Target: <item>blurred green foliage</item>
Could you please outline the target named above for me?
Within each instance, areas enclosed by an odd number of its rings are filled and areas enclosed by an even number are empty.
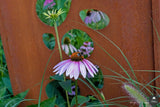
[[[12,90],[9,76],[6,62],[3,48],[1,38],[0,39],[0,99],[2,100],[3,99],[10,98],[13,94]]]
[[[76,49],[80,49],[80,48],[83,44],[85,42],[91,42],[91,47],[93,47],[93,42],[90,36],[85,32],[81,30],[77,29],[73,29],[69,31],[63,36],[63,37],[61,42],[63,46],[63,42],[66,36],[67,37],[70,39],[71,43]],[[71,53],[68,54],[71,55]]]
[[[63,21],[64,23],[64,21],[66,18],[70,8],[71,2],[71,0],[55,0],[53,1],[57,4],[52,7],[54,8],[48,8],[50,9],[43,7],[43,5],[45,0],[37,0],[36,9],[37,14],[41,21],[50,26],[54,26],[54,21],[50,19],[46,19],[46,16],[43,15],[43,13],[48,11],[48,10],[52,11],[50,10],[56,10],[61,8],[66,12],[62,14],[58,17],[57,23],[58,27]]]
[[[104,13],[103,14],[105,18],[105,21],[103,18],[99,21],[95,23],[93,22],[89,24],[87,24],[87,26],[95,30],[97,30],[105,28],[107,25],[108,27],[108,25],[110,21],[109,17]],[[83,22],[84,22],[85,19],[87,15],[87,12],[90,11],[88,10],[93,11],[93,9],[87,9],[80,11],[80,13],[79,14]]]
[[[25,92],[24,92],[17,94],[19,95],[13,96],[12,87],[11,85],[9,76],[8,71],[7,64],[5,58],[3,47],[2,42],[0,37],[0,107],[15,107],[21,103],[22,101],[26,101],[29,99],[25,99],[23,98],[27,95],[28,91],[27,89]]]
[[[43,35],[43,41],[44,43],[49,49],[53,50],[55,46],[55,39],[53,35],[54,34],[46,33],[44,34]]]

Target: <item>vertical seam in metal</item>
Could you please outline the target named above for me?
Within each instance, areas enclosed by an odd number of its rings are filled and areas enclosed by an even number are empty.
[[[155,70],[155,50],[154,43],[155,45],[154,38],[154,33],[153,20],[153,0],[151,0],[151,23],[152,27],[151,25],[152,33],[152,45],[153,57],[152,55],[153,59],[153,70]],[[153,74],[153,80],[156,76],[156,73],[154,71]],[[156,79],[153,83],[154,86],[156,86]],[[154,94],[156,94],[156,90],[155,88]]]

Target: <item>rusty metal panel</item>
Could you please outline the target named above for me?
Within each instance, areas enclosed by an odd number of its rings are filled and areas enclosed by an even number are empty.
[[[83,23],[79,16],[79,12],[83,9],[95,9],[100,10],[107,14],[110,18],[110,22],[109,26],[104,29],[99,31],[109,38],[119,46],[125,54],[132,66],[134,70],[154,69],[153,49],[152,34],[152,24],[150,19],[151,15],[151,0],[88,0],[72,0],[70,11],[64,23],[59,28],[60,39],[68,31],[73,28],[80,29],[88,33],[90,37],[105,49],[131,74],[131,70],[121,54],[110,42],[100,35],[94,31],[78,22]],[[34,84],[40,83],[42,78],[43,72],[51,51],[47,49],[43,43],[42,36],[43,33],[53,33],[55,36],[55,32],[53,28],[46,25],[39,20],[36,14],[35,8],[36,0],[0,0],[0,28],[2,36],[2,40],[4,45],[4,49],[7,61],[10,76],[14,94],[16,94],[29,88],[31,88],[27,98],[38,98],[40,86]],[[100,66],[105,76],[106,75],[116,75],[113,73],[105,69],[104,66],[112,69],[124,75],[124,73],[120,67],[96,44],[93,54],[88,59],[94,61],[92,62]],[[113,84],[117,82],[106,78],[104,82],[104,88],[102,89],[107,100],[108,99],[116,97],[127,94],[120,88],[122,84]],[[60,61],[58,51],[55,51],[51,61],[48,66],[47,72],[45,76],[46,80],[50,75],[53,75],[52,70],[53,66]],[[139,81],[146,83],[154,77],[154,73],[135,72]],[[79,85],[82,87],[80,91],[86,95],[90,94],[88,91],[87,87],[82,84]],[[46,99],[45,88],[48,81],[45,81],[42,96],[43,96],[43,100]],[[68,58],[64,53],[64,59]]]
[[[153,19],[153,23],[154,37],[154,52],[155,66],[155,70],[160,70],[160,35],[159,37],[160,31],[160,1],[158,0],[152,0],[152,9]],[[156,81],[156,86],[159,87],[160,85],[159,86],[160,81],[159,77]],[[156,77],[160,75],[160,73],[155,73],[155,75]]]

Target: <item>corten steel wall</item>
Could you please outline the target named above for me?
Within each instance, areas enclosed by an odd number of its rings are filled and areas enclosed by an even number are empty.
[[[112,56],[116,58],[123,67],[131,74],[131,71],[129,67],[123,57],[117,49],[110,42],[100,35],[87,27],[76,22],[83,23],[79,16],[79,12],[83,9],[97,9],[102,11],[107,14],[110,18],[110,22],[109,26],[104,29],[99,31],[109,38],[119,46],[125,54],[132,66],[134,70],[150,70],[154,69],[154,56],[152,23],[150,19],[152,16],[152,0],[86,0],[72,0],[71,8],[67,17],[65,21],[62,25],[58,27],[60,38],[68,31],[73,28],[80,29],[88,33],[92,39],[108,51]],[[55,36],[55,32],[53,28],[46,25],[40,21],[36,14],[35,8],[36,0],[0,0],[0,32],[1,34],[8,66],[10,76],[14,94],[18,94],[18,93],[30,88],[29,95],[28,93],[27,98],[32,98],[37,99],[39,94],[40,85],[34,85],[41,82],[42,77],[45,66],[52,51],[48,50],[44,44],[42,38],[43,33],[53,33]],[[103,66],[110,68],[126,76],[120,67],[96,44],[94,46],[95,48],[93,54],[88,59],[102,68],[104,75],[116,75],[110,71],[105,69]],[[120,84],[113,84],[118,82],[106,78],[104,82],[104,88],[102,89],[107,99],[120,96],[122,95],[126,95]],[[49,64],[45,77],[47,79],[51,75],[53,75],[52,70],[53,66],[60,61],[58,51],[56,50]],[[143,83],[147,83],[154,78],[154,73],[150,72],[146,73],[138,71],[136,75],[139,81]],[[85,95],[90,94],[89,89],[81,83],[80,86],[85,88],[81,88],[81,92]],[[46,84],[50,81],[45,81],[43,89],[42,98],[43,100],[46,99],[45,88]],[[68,58],[63,52],[64,59]],[[57,44],[55,48],[57,48]]]

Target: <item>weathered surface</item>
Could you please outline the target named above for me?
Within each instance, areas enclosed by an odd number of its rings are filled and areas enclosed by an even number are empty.
[[[89,0],[73,0],[71,6],[70,11],[64,23],[57,29],[59,29],[60,39],[68,31],[73,28],[80,29],[88,33],[93,40],[100,45],[105,49],[131,74],[131,71],[125,60],[118,50],[107,40],[96,32],[81,24],[82,22],[79,16],[79,12],[83,9],[97,9],[102,11],[107,14],[110,18],[110,22],[109,26],[104,29],[99,31],[109,38],[119,46],[125,54],[132,66],[134,70],[154,69],[153,49],[152,32],[152,24],[150,19],[151,15],[151,0],[93,0],[92,2]],[[39,92],[40,86],[36,84],[41,82],[43,72],[51,51],[47,49],[43,43],[42,38],[42,33],[52,33],[55,35],[54,29],[42,23],[38,18],[35,10],[36,0],[0,0],[0,30],[1,34],[8,66],[10,76],[14,94],[21,92],[29,88],[31,88],[27,98],[34,98],[38,99]],[[96,44],[93,54],[88,59],[101,67],[105,75],[116,75],[110,71],[105,69],[104,67],[110,68],[117,72],[125,75],[122,69]],[[118,82],[110,79],[106,78],[104,82],[104,86],[103,91],[107,99],[120,96],[125,94],[121,88],[121,84],[113,84]],[[49,63],[47,72],[45,76],[46,80],[52,73],[52,68],[56,63],[60,61],[57,49],[54,54],[50,63]],[[154,77],[154,73],[136,72],[138,80],[145,83],[149,81]],[[85,88],[81,88],[82,93],[86,95],[90,94],[84,85],[80,83],[80,85]],[[43,93],[42,95],[43,101],[46,97],[45,91],[45,86],[48,82],[47,80],[44,84]],[[64,55],[64,59],[68,58]]]

